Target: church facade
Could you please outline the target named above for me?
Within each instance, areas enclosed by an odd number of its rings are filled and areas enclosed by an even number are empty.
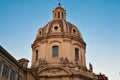
[[[75,25],[71,23],[66,20],[66,10],[59,4],[53,11],[53,19],[50,21],[43,27],[39,29],[36,37],[31,47],[32,47],[32,61],[31,68],[27,68],[28,63],[29,61],[28,60],[23,58],[19,60],[18,61],[13,58],[4,48],[0,47],[0,80],[109,80],[104,76],[106,78],[100,79],[102,78],[99,79],[99,75],[95,75],[95,74],[93,71],[93,69],[92,64],[89,64],[89,68],[86,67],[86,44],[84,40],[83,39],[82,35],[78,29]],[[8,57],[5,56],[7,55]],[[4,71],[6,70],[7,72]],[[7,68],[6,66],[7,64]]]

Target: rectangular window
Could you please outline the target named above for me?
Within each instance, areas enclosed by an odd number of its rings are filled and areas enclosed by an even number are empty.
[[[2,63],[2,62],[0,62],[0,73],[1,75]]]
[[[15,80],[16,74],[14,70],[11,70],[10,80]]]
[[[20,74],[18,77],[18,80],[23,80],[23,78]]]
[[[58,12],[58,18],[60,18],[60,12]]]
[[[75,48],[75,60],[78,61],[79,59],[79,49]]]
[[[58,57],[58,46],[53,46],[52,49],[52,57]]]
[[[38,50],[36,50],[36,62],[38,59]]]
[[[3,74],[4,77],[7,78],[8,78],[9,74],[9,67],[6,65],[4,65]]]
[[[64,18],[63,13],[62,11],[62,20]]]

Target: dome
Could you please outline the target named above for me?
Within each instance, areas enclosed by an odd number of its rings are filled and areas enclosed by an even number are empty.
[[[46,62],[50,65],[59,65],[60,61],[60,59],[66,59],[70,60],[71,63],[76,64],[76,60],[82,67],[86,67],[85,57],[85,53],[86,43],[85,43],[79,30],[75,25],[71,23],[66,20],[66,10],[61,7],[61,5],[58,5],[53,11],[53,20],[49,21],[46,25],[39,29],[37,35],[33,44],[32,45],[32,54],[33,52],[32,59],[32,65],[33,67],[39,65],[40,62],[43,61],[48,61]]]
[[[61,38],[59,37],[63,38],[67,38],[75,40],[81,42],[79,43],[84,43],[82,44],[86,45],[84,41],[83,40],[82,36],[79,30],[76,26],[71,23],[67,21],[66,20],[66,10],[61,7],[61,5],[57,5],[59,6],[57,7],[53,10],[53,20],[48,22],[46,25],[39,29],[35,40],[33,45],[39,41],[41,41],[45,39],[51,38],[55,37],[53,38]]]
[[[53,20],[49,22],[44,26],[44,27],[39,29],[36,37],[35,41],[40,41],[47,38],[48,40],[48,38],[57,37],[55,38],[59,37],[68,38],[76,40],[80,42],[83,42],[84,43],[82,36],[80,32],[76,26],[71,23],[66,21],[67,20]]]

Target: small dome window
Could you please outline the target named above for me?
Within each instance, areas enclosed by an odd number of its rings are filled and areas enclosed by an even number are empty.
[[[41,30],[39,33],[42,34]]]
[[[55,26],[54,29],[57,30],[58,30],[58,26]]]
[[[73,33],[76,33],[76,31],[77,30],[73,29]]]

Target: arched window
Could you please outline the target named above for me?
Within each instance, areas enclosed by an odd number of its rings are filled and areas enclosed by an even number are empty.
[[[79,49],[77,48],[75,48],[75,60],[78,61],[79,59]]]
[[[52,49],[52,57],[58,57],[58,55],[59,47],[57,46],[53,46]]]
[[[38,50],[36,50],[36,59],[35,59],[37,62],[38,58]]]

